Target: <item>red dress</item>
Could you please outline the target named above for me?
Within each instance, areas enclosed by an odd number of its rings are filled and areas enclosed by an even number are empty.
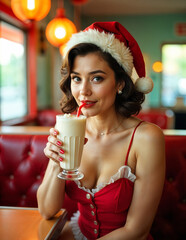
[[[121,167],[115,175],[111,177],[109,183],[104,186],[100,186],[100,188],[91,190],[81,187],[80,181],[66,181],[66,192],[70,198],[78,202],[78,209],[80,214],[78,218],[78,224],[80,229],[82,233],[86,238],[90,240],[94,240],[109,233],[114,230],[123,227],[125,224],[129,207],[132,200],[134,183],[136,177],[131,171],[127,164],[128,157],[134,136],[135,132],[137,128],[141,123],[141,121],[136,127],[133,132],[129,146],[125,162],[125,165]],[[148,240],[152,239],[149,235]]]

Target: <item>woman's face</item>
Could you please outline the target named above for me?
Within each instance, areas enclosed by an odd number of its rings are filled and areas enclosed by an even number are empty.
[[[116,83],[114,71],[110,68],[107,62],[97,53],[90,53],[84,56],[77,56],[74,61],[71,74],[71,88],[72,94],[76,101],[79,106],[84,102],[87,104],[82,109],[82,113],[87,117],[99,115],[110,114],[115,110],[114,104],[117,91],[118,91],[119,85]]]

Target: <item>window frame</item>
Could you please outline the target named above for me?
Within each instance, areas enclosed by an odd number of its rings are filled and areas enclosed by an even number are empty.
[[[162,50],[164,45],[185,45],[186,43],[186,41],[171,41],[169,42],[163,42],[161,45],[161,61],[163,64],[163,55]],[[170,109],[175,110],[180,110],[180,107],[174,106],[164,106],[162,103],[162,96],[163,80],[163,74],[161,71],[161,84],[160,93],[161,91],[160,98],[160,105],[161,107]],[[181,109],[185,111],[184,108],[185,110],[185,107]]]
[[[27,52],[27,65],[26,63],[27,69],[27,104],[28,110],[27,114],[23,117],[5,121],[0,120],[0,124],[3,125],[20,125],[28,123],[32,121],[36,118],[37,112],[37,85],[36,87],[37,78],[36,73],[37,75],[36,62],[36,24],[33,22],[29,22],[27,23],[23,22],[16,17],[10,7],[0,2],[0,19],[17,27],[24,31],[25,31],[27,38],[27,44],[26,48]]]

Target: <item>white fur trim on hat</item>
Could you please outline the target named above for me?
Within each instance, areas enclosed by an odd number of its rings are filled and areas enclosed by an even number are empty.
[[[135,83],[135,86],[137,90],[138,91],[143,93],[146,94],[152,91],[154,84],[151,78],[147,77],[141,77],[143,78],[138,78]]]
[[[125,46],[123,42],[120,42],[117,38],[116,39],[114,34],[110,33],[100,32],[98,30],[94,29],[90,29],[86,31],[81,31],[78,33],[72,35],[71,39],[70,39],[67,44],[66,51],[67,53],[71,48],[80,43],[91,43],[96,45],[101,48],[102,51],[110,53],[113,58],[121,65],[129,76],[131,76],[133,67],[133,57],[131,53],[129,48]]]

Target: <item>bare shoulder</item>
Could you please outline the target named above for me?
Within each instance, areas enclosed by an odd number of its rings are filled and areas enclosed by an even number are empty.
[[[138,141],[136,142],[143,144],[144,142],[148,144],[148,145],[151,144],[158,142],[164,142],[164,135],[162,129],[156,125],[148,122],[144,122],[138,127],[136,137]]]
[[[165,143],[163,131],[157,126],[151,123],[145,122],[143,122],[139,127],[135,136],[135,147],[137,159],[137,166],[141,165],[145,171],[145,169],[147,170],[148,168],[148,172],[152,174],[155,168],[159,167],[164,165],[165,159]]]

